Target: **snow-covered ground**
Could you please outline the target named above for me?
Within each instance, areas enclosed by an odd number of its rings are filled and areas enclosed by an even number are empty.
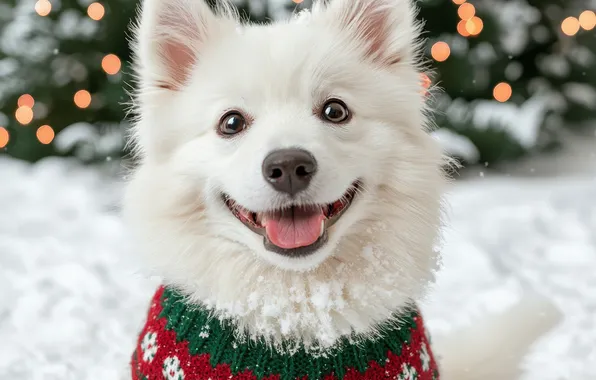
[[[118,379],[124,374],[135,337],[157,280],[144,278],[135,272],[135,264],[128,259],[131,248],[118,215],[118,202],[121,186],[109,176],[62,159],[50,159],[33,166],[0,157],[0,379],[55,380]],[[521,179],[484,177],[456,183],[448,197],[450,220],[445,233],[444,266],[431,303],[424,306],[431,328],[444,331],[491,310],[501,309],[515,300],[524,287],[548,295],[565,314],[563,323],[538,344],[527,360],[529,380],[594,380],[596,374],[596,179],[585,174],[578,178],[552,179]]]

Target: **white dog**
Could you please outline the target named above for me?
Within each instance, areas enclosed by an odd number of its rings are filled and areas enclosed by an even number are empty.
[[[435,360],[413,303],[423,297],[437,264],[435,246],[441,218],[440,198],[445,184],[442,152],[429,133],[418,67],[419,29],[409,0],[334,0],[316,3],[311,13],[303,13],[287,22],[253,26],[241,24],[229,4],[214,12],[201,0],[145,0],[136,35],[136,69],[139,81],[135,143],[141,162],[128,187],[124,211],[145,255],[144,259],[167,283],[158,291],[133,359],[133,378],[202,379],[245,375],[249,378],[292,378],[296,373],[310,378],[365,378],[438,379]],[[530,302],[493,321],[436,348],[442,379],[511,379],[517,372],[521,354],[534,338],[550,326],[551,320],[534,323],[543,304]],[[269,361],[245,366],[236,356],[249,355],[253,349],[280,356],[287,363],[277,372]],[[365,349],[385,340],[399,341],[402,348],[382,348],[374,355]],[[307,371],[291,360],[298,356],[321,367]],[[499,355],[497,335],[508,341],[507,352],[517,355]],[[360,359],[346,359],[346,349],[363,350]],[[228,340],[216,342],[214,330],[223,330]],[[415,363],[402,358],[408,350],[416,350]],[[238,355],[230,348],[244,345],[248,351]],[[186,352],[172,346],[182,341],[187,345]],[[400,341],[397,330],[410,333]],[[339,357],[347,364],[328,364]]]

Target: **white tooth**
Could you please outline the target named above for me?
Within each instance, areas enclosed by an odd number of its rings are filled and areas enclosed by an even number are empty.
[[[325,230],[325,221],[323,221],[325,220],[321,221],[321,226],[320,233],[319,237],[322,236]]]

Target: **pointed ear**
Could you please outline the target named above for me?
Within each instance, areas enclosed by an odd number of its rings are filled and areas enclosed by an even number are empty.
[[[415,12],[410,0],[330,0],[326,1],[319,1],[313,8],[313,20],[333,27],[359,45],[365,58],[385,66],[391,66],[405,59],[410,59],[416,48],[416,43],[419,33],[419,29],[415,22]]]
[[[136,69],[143,86],[177,91],[186,83],[193,68],[200,58],[202,49],[206,44],[224,33],[233,32],[237,24],[233,7],[224,0],[215,14],[204,0],[144,0],[139,22],[135,30],[135,37],[134,44]]]

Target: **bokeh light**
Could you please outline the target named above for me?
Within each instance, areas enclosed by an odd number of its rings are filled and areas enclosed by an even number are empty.
[[[466,21],[465,22],[465,28],[468,33],[473,36],[477,36],[483,29],[483,22],[479,17],[475,16],[470,19]]]
[[[430,88],[432,82],[428,75],[424,73],[422,73],[420,74],[422,86],[426,89]]]
[[[493,95],[496,100],[500,102],[505,102],[509,100],[511,98],[512,94],[512,90],[511,86],[507,83],[505,82],[501,82],[495,86],[493,91]]]
[[[24,94],[19,97],[17,103],[19,108],[25,106],[31,108],[33,108],[35,101],[33,97],[29,94]]]
[[[41,16],[45,16],[49,15],[52,9],[52,5],[49,0],[38,0],[35,5],[35,10],[37,14]]]
[[[90,4],[87,9],[87,13],[90,18],[96,21],[100,20],[104,17],[105,13],[105,9],[104,7],[101,3],[95,2],[91,4]]]
[[[458,7],[458,16],[463,20],[468,20],[475,16],[476,11],[474,6],[472,4],[468,3],[464,3]]]
[[[40,143],[44,144],[45,145],[49,144],[54,140],[55,134],[53,128],[48,125],[43,125],[38,128],[36,132],[36,136]]]
[[[561,24],[561,29],[564,34],[568,36],[574,36],[578,32],[580,28],[580,24],[578,19],[574,17],[566,17]]]
[[[595,12],[590,10],[585,10],[587,11],[582,12],[579,17],[579,23],[580,25],[583,29],[588,31],[594,29],[596,26],[596,14]]]
[[[75,93],[74,98],[74,102],[77,107],[84,109],[88,107],[91,103],[92,98],[90,93],[86,90],[80,90]]]
[[[303,0],[293,0],[294,3],[298,4],[303,2]]]
[[[33,120],[34,114],[32,108],[27,106],[20,106],[22,107],[18,107],[15,113],[15,117],[17,121],[18,122],[23,125],[28,125]]]
[[[108,54],[102,59],[102,63],[101,64],[103,69],[106,73],[110,75],[114,75],[116,74],[120,71],[121,67],[121,61],[117,55],[113,54]]]
[[[456,5],[460,5],[466,2],[468,0],[453,0],[453,1]]]
[[[432,82],[428,75],[424,73],[420,73],[420,78],[422,87],[421,94],[425,96],[429,94],[428,88],[429,90],[430,86],[431,88]]]
[[[447,60],[451,53],[449,45],[445,42],[439,41],[441,42],[437,42],[432,46],[431,51],[432,58],[439,62],[443,62],[443,61]]]
[[[470,35],[466,28],[466,23],[469,21],[465,20],[460,20],[457,25],[457,32],[464,37],[469,37]]]
[[[5,148],[7,145],[10,139],[10,137],[9,133],[7,129],[3,127],[0,127],[0,149]]]

